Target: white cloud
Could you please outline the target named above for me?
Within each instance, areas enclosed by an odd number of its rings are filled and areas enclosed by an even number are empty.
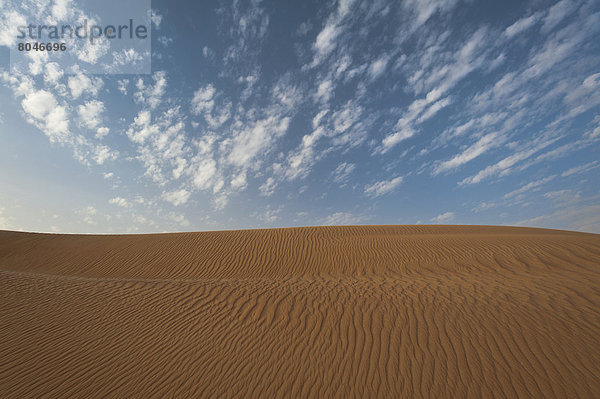
[[[449,105],[452,101],[450,97],[446,97],[441,99],[430,105],[424,113],[417,119],[417,123],[421,123],[429,119],[433,116],[439,111]]]
[[[90,78],[79,71],[78,70],[77,74],[68,78],[68,86],[71,92],[72,97],[75,99],[79,98],[82,94],[87,93],[91,94],[92,96],[96,96],[103,85],[103,80],[98,77]]]
[[[94,129],[100,124],[101,120],[101,115],[104,110],[104,103],[100,101],[96,100],[92,100],[78,107],[78,114],[83,123],[86,127],[90,129]]]
[[[194,163],[195,169],[193,173],[193,182],[194,186],[201,190],[206,190],[210,188],[214,182],[214,178],[217,172],[217,165],[215,161],[211,158],[203,158]]]
[[[566,177],[579,173],[583,173],[596,168],[600,166],[600,162],[598,161],[591,161],[593,162],[586,163],[586,164],[571,168],[564,172],[563,172],[561,176]]]
[[[524,185],[519,188],[504,195],[504,199],[509,199],[522,194],[529,191],[534,190],[538,190],[541,186],[554,179],[557,175],[552,175],[529,183]]]
[[[264,154],[267,150],[271,148],[275,140],[286,132],[290,121],[288,117],[279,118],[272,116],[265,119],[262,119],[249,126],[245,126],[241,129],[234,132],[234,137],[232,141],[232,149],[228,157],[229,162],[233,165],[248,168],[254,167],[262,162],[256,159],[259,154]]]
[[[510,168],[519,162],[526,159],[556,141],[556,139],[549,139],[537,143],[535,142],[528,148],[513,154],[501,160],[495,164],[487,167],[475,174],[462,180],[459,184],[461,185],[478,183],[492,176],[499,174],[504,174],[508,172]]]
[[[107,160],[113,160],[117,158],[118,152],[112,150],[108,147],[104,145],[98,145],[93,148],[93,153],[94,151],[93,158],[97,164],[101,165]]]
[[[336,168],[332,173],[333,181],[339,184],[344,185],[346,184],[348,180],[350,175],[355,169],[356,165],[352,163],[342,162]]]
[[[336,48],[338,37],[343,33],[344,27],[343,20],[350,12],[354,0],[338,0],[338,7],[329,17],[324,27],[317,36],[314,45],[315,55],[312,64],[313,67],[319,64]]]
[[[36,119],[40,120],[45,118],[57,105],[56,99],[52,93],[42,90],[38,90],[40,91],[30,93],[22,102],[22,106],[25,111],[30,115]]]
[[[183,214],[177,214],[173,212],[171,212],[168,216],[169,219],[174,222],[183,227],[187,227],[191,224],[190,223],[185,217]]]
[[[44,79],[47,84],[58,85],[60,80],[64,75],[64,70],[55,62],[50,62],[45,65]]]
[[[194,96],[191,102],[192,108],[192,113],[196,115],[207,112],[211,112],[214,106],[214,102],[213,98],[216,91],[214,87],[210,84],[200,88],[194,92]]]
[[[562,21],[576,10],[578,6],[577,2],[572,0],[562,0],[552,6],[549,10],[547,15],[543,20],[542,33],[546,34]]]
[[[65,143],[71,140],[69,129],[69,120],[67,111],[64,106],[59,106],[56,99],[52,93],[44,90],[30,91],[22,101],[21,104],[25,112],[31,117],[30,121],[34,124],[46,134],[51,142]]]
[[[317,89],[317,91],[315,97],[319,100],[325,103],[328,102],[332,94],[333,86],[333,82],[328,79],[321,81]]]
[[[365,187],[365,192],[369,197],[375,198],[388,193],[392,192],[397,186],[401,184],[403,180],[402,175],[397,177],[390,180],[385,180],[374,183]]]
[[[496,133],[490,133],[480,138],[478,141],[467,148],[461,153],[456,155],[449,160],[440,163],[434,168],[433,173],[435,175],[448,170],[456,168],[474,159],[484,153],[491,148],[499,145],[506,140],[504,137],[500,136]]]
[[[443,224],[447,223],[455,219],[455,213],[453,212],[446,212],[430,219],[431,222]]]
[[[544,197],[553,201],[559,205],[569,205],[567,204],[573,205],[581,200],[581,196],[579,192],[575,192],[569,189],[560,190],[552,191],[548,192],[543,195]]]
[[[97,139],[101,139],[105,137],[109,134],[110,130],[109,128],[105,127],[101,127],[97,129],[95,136]]]
[[[246,171],[242,171],[236,176],[231,180],[231,187],[234,189],[244,189],[247,185],[247,176]]]
[[[163,17],[162,16],[156,9],[152,9],[150,13],[150,18],[156,29],[159,29]]]
[[[163,95],[165,94],[167,86],[167,76],[165,71],[157,71],[152,76],[155,85],[149,85],[147,86],[141,78],[137,80],[136,86],[137,90],[134,94],[134,100],[138,103],[146,105],[152,110],[156,109],[161,104]]]
[[[384,138],[382,142],[382,146],[380,147],[379,152],[385,153],[397,145],[398,143],[411,137],[415,134],[415,130],[411,127],[406,125],[402,126],[404,124],[399,123],[396,127],[401,129],[394,133],[389,135]]]
[[[509,39],[525,31],[535,25],[541,17],[541,13],[536,13],[527,17],[523,17],[505,29],[504,34]]]
[[[411,19],[411,31],[414,31],[427,22],[436,12],[440,12],[444,13],[450,11],[455,6],[458,1],[456,0],[407,0],[402,3],[404,8],[412,12],[414,15]]]
[[[385,54],[380,57],[371,63],[368,70],[368,73],[371,79],[374,80],[381,76],[385,71],[389,61],[391,57],[387,54]]]
[[[259,188],[259,190],[263,196],[271,196],[274,192],[275,189],[277,185],[273,177],[269,177]]]
[[[93,206],[88,206],[86,207],[73,210],[76,214],[82,217],[82,221],[87,224],[94,225],[96,224],[95,217],[98,213],[97,209]]]
[[[314,47],[316,52],[315,59],[313,65],[317,65],[334,49],[336,44],[335,42],[337,38],[341,32],[341,28],[334,23],[330,21],[323,29],[318,35],[315,42]]]
[[[215,210],[220,210],[224,209],[227,204],[229,200],[226,193],[221,193],[220,195],[216,196],[213,200],[213,206]]]
[[[600,233],[600,205],[576,205],[557,210],[553,213],[539,216],[523,220],[516,222],[516,225],[537,227],[558,228],[595,233]]]
[[[363,215],[357,215],[347,212],[336,212],[321,219],[321,224],[326,226],[337,225],[337,226],[344,225],[356,225],[364,223],[368,221],[370,217]]]
[[[492,208],[496,206],[497,204],[493,202],[488,202],[482,201],[482,202],[472,209],[475,212],[481,212]]]
[[[168,192],[164,192],[162,196],[163,199],[171,203],[175,206],[178,206],[186,203],[188,200],[191,194],[190,192],[184,189]]]
[[[118,90],[124,95],[127,95],[127,88],[129,84],[129,80],[127,79],[121,79],[117,81],[118,86]]]
[[[0,13],[0,46],[4,46],[12,48],[16,45],[17,41],[17,35],[14,33],[17,32],[17,27],[22,26],[27,26],[27,21],[25,16],[14,10],[8,9],[8,7]]]
[[[125,198],[121,197],[116,197],[109,200],[109,204],[115,205],[121,207],[128,207],[129,205],[129,203]]]
[[[280,214],[283,208],[283,206],[281,206],[275,209],[272,209],[271,206],[267,206],[267,207],[264,212],[259,213],[257,212],[254,213],[250,216],[254,217],[263,222],[269,224],[273,223],[280,219]]]
[[[73,8],[71,4],[73,0],[55,0],[51,8],[52,17],[59,21],[63,21],[71,15]]]

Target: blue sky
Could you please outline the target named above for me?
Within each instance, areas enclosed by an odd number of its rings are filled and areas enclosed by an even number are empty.
[[[600,19],[600,4],[596,1],[374,1],[152,1],[151,74],[91,74],[94,60],[81,61],[79,67],[66,69],[50,59],[35,60],[27,69],[10,68],[8,57],[17,10],[0,0],[0,228],[37,231],[99,233],[179,231],[342,224],[482,224],[538,226],[600,233]],[[41,13],[66,15],[78,6],[66,0],[26,2]]]

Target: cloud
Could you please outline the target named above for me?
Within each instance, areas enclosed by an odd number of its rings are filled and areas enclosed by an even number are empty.
[[[69,120],[67,111],[64,106],[59,106],[55,96],[49,92],[42,89],[37,91],[32,91],[25,96],[21,103],[24,111],[31,117],[30,121],[43,131],[47,135],[51,142],[65,143],[70,141],[71,138],[69,130]]]
[[[403,180],[402,175],[397,177],[390,180],[385,180],[374,183],[365,187],[365,193],[370,197],[375,198],[389,193],[393,191],[397,186],[401,184]]]
[[[193,98],[191,102],[192,109],[192,113],[196,115],[207,112],[211,112],[214,106],[214,102],[213,98],[216,91],[213,85],[209,84],[204,87],[202,87],[195,91]]]
[[[499,145],[506,139],[502,136],[500,136],[496,133],[490,133],[480,138],[478,141],[467,148],[461,153],[456,155],[449,160],[440,163],[434,167],[433,176],[448,170],[456,168],[476,158],[484,153],[491,148]]]
[[[128,207],[129,205],[129,203],[125,198],[121,197],[115,197],[109,200],[109,204],[115,205],[121,207]]]
[[[477,206],[472,209],[475,212],[481,212],[492,208],[496,206],[497,206],[497,204],[493,202],[489,202],[481,201]]]
[[[155,9],[152,9],[150,13],[150,18],[155,28],[155,29],[159,29],[161,23],[163,18],[161,14]]]
[[[578,7],[577,1],[569,0],[562,0],[555,4],[549,9],[547,14],[543,20],[542,33],[546,34],[556,26],[564,19],[574,12]]]
[[[415,130],[411,127],[406,124],[398,122],[400,126],[396,126],[401,128],[394,133],[385,137],[382,142],[382,146],[380,148],[378,152],[385,153],[394,147],[400,142],[414,136]]]
[[[543,195],[544,197],[551,200],[556,203],[562,205],[566,205],[570,204],[571,205],[575,204],[581,200],[581,196],[579,192],[575,192],[569,189],[565,189],[563,190],[557,190],[548,192]]]
[[[537,180],[533,181],[524,185],[519,188],[508,193],[504,195],[504,199],[509,199],[517,196],[529,191],[533,190],[538,189],[543,185],[552,180],[557,176],[553,175]]]
[[[64,71],[56,62],[50,62],[45,65],[44,80],[48,83],[57,86],[64,75]]]
[[[152,110],[156,109],[161,104],[163,95],[165,94],[167,86],[167,76],[165,71],[156,71],[152,76],[154,83],[153,85],[146,85],[141,77],[136,84],[137,91],[133,93],[134,99],[137,103],[148,106]]]
[[[111,150],[108,146],[102,145],[98,145],[93,147],[93,154],[92,156],[98,165],[102,165],[106,160],[112,160],[116,159],[118,155],[118,151]]]
[[[83,94],[88,93],[93,96],[96,96],[103,85],[103,81],[100,77],[90,78],[81,72],[79,70],[76,75],[68,77],[68,86],[71,92],[72,97],[75,99],[79,98]]]
[[[320,64],[328,55],[334,51],[337,46],[337,39],[343,32],[345,27],[343,24],[344,19],[349,13],[354,0],[338,0],[338,7],[329,17],[324,27],[317,36],[313,46],[315,53],[313,61],[311,66],[314,67]]]
[[[100,124],[101,120],[101,115],[104,110],[104,106],[103,102],[96,100],[92,100],[78,107],[78,114],[83,123],[86,127],[90,129],[94,129]]]
[[[251,216],[267,224],[271,224],[275,222],[280,219],[280,214],[284,206],[281,206],[273,210],[269,204],[263,213],[254,212]]]
[[[369,66],[368,73],[371,79],[374,80],[381,76],[385,71],[389,61],[391,57],[387,54],[385,54],[380,57],[372,62]]]
[[[412,12],[414,16],[411,20],[411,32],[413,32],[424,24],[437,12],[445,13],[453,9],[458,1],[456,0],[405,0],[402,4],[405,9]]]
[[[455,218],[455,213],[453,212],[446,212],[430,219],[431,222],[442,224],[445,224],[454,220]]]
[[[94,225],[96,224],[95,217],[98,213],[97,209],[93,206],[87,206],[87,207],[76,209],[74,210],[75,214],[76,214],[82,217],[82,221],[87,224]]]
[[[101,127],[97,129],[95,136],[95,138],[100,139],[104,138],[105,137],[109,134],[110,130],[109,128],[105,127]]]
[[[119,79],[117,82],[118,86],[118,90],[124,95],[127,95],[127,88],[129,84],[129,80],[127,79]]]
[[[164,192],[162,196],[163,199],[171,203],[175,206],[178,206],[186,203],[188,200],[191,194],[190,192],[184,189],[168,192]]]
[[[231,115],[231,103],[226,103],[217,108],[215,103],[217,95],[216,90],[212,84],[209,84],[196,90],[191,101],[191,109],[193,114],[196,115],[202,114],[205,120],[211,128],[215,129],[227,122]]]
[[[328,226],[335,225],[339,226],[344,225],[356,225],[366,223],[370,218],[364,215],[356,215],[351,213],[345,212],[336,212],[321,219],[320,224]]]
[[[236,176],[231,180],[231,187],[234,189],[239,189],[241,190],[247,187],[247,175],[246,171],[242,171]]]
[[[557,228],[562,228],[571,230],[588,232],[593,233],[600,233],[600,205],[577,205],[575,206],[569,206],[555,211],[549,214],[539,216],[527,219],[521,220],[515,223],[515,225],[536,227]]]
[[[541,13],[535,13],[527,17],[523,17],[508,27],[504,31],[504,36],[510,39],[519,34],[529,29],[537,23],[541,17]]]
[[[586,163],[586,164],[571,168],[561,174],[562,177],[567,177],[576,174],[580,173],[584,173],[595,168],[600,167],[600,162],[598,161],[591,161],[593,162]]]
[[[332,173],[333,181],[343,186],[347,183],[351,174],[355,170],[356,166],[354,163],[341,162]]]
[[[232,149],[229,155],[228,159],[230,163],[236,166],[247,167],[255,167],[262,162],[256,158],[260,154],[264,154],[267,149],[271,148],[277,138],[282,136],[287,130],[290,120],[288,117],[279,118],[274,116],[271,116],[264,119],[259,120],[249,126],[246,126],[234,132],[234,137],[232,141]]]
[[[168,214],[168,219],[183,227],[187,227],[191,224],[190,223],[185,217],[183,214],[179,214],[172,212]]]
[[[277,185],[273,177],[269,177],[259,188],[261,195],[266,196],[271,196],[274,192],[275,189]]]
[[[525,160],[557,140],[557,138],[554,138],[535,142],[526,149],[517,152],[503,159],[496,163],[485,168],[474,175],[464,179],[458,184],[462,185],[475,184],[495,175],[500,174],[506,174],[510,169],[513,166],[519,162]]]

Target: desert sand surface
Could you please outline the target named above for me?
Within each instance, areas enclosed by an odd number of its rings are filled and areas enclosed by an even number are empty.
[[[139,235],[58,235],[0,231],[0,398],[184,398],[188,397],[413,398],[600,398],[600,235],[528,228],[455,226],[349,226]]]

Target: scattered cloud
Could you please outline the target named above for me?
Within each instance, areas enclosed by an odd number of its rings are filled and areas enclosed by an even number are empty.
[[[114,197],[109,200],[109,204],[115,205],[121,207],[128,207],[129,205],[129,203],[125,198],[121,197]]]
[[[375,198],[392,192],[395,188],[401,184],[403,180],[403,176],[399,176],[389,180],[383,180],[372,184],[365,187],[365,192],[369,197]]]
[[[320,220],[320,224],[328,226],[336,225],[340,226],[349,225],[357,225],[366,223],[370,218],[364,215],[357,215],[352,213],[344,212],[336,212]]]
[[[455,218],[455,213],[453,212],[446,212],[430,219],[430,221],[435,223],[444,224],[448,223],[454,220]]]
[[[175,206],[178,206],[186,203],[188,200],[191,194],[190,192],[184,189],[168,192],[164,192],[162,196],[163,199],[171,203]]]

